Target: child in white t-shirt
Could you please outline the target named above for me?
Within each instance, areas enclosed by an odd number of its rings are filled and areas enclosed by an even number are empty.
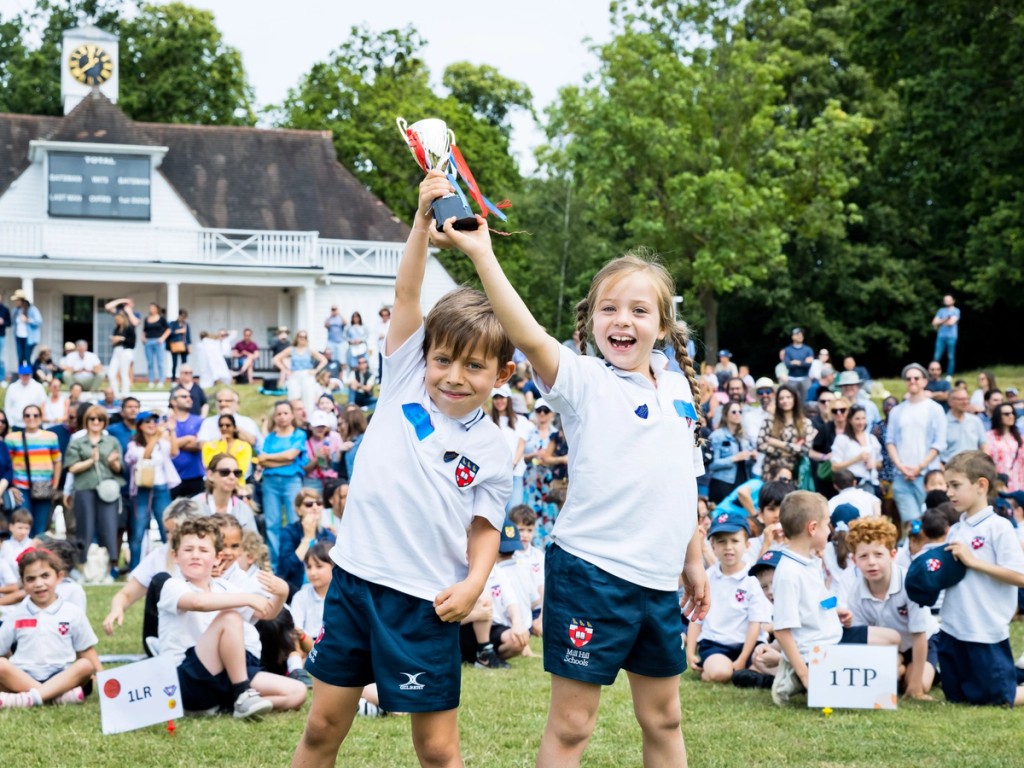
[[[514,559],[513,554],[523,549],[518,528],[507,519],[501,533],[498,559],[490,575],[488,586],[492,601],[492,623],[490,639],[500,658],[505,659],[518,655],[531,656],[529,641],[532,610],[540,605],[540,598],[525,562]]]
[[[544,551],[533,545],[537,518],[537,513],[527,505],[522,504],[512,508],[509,515],[510,521],[517,526],[523,548],[513,554],[513,558],[528,569],[535,589],[543,602],[544,584]],[[542,608],[539,606],[533,610],[531,629],[531,633],[536,636],[542,636]]]
[[[84,613],[75,605],[58,597],[56,589],[62,574],[62,564],[57,556],[48,550],[31,548],[22,552],[18,565],[21,579],[29,596],[20,604],[6,614],[0,628],[0,657],[6,656],[17,646],[10,658],[0,658],[0,708],[37,706],[45,702],[69,703],[83,703],[93,675],[103,669],[95,648],[98,641]]]
[[[9,526],[10,538],[0,544],[0,559],[5,559],[16,566],[18,555],[33,544],[30,535],[32,520],[32,514],[22,509],[17,509],[11,515]]]

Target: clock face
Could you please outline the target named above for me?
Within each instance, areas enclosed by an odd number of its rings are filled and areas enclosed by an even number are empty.
[[[100,85],[111,77],[113,70],[113,61],[109,54],[100,46],[91,43],[78,46],[71,53],[68,64],[71,75],[79,82],[88,85]]]

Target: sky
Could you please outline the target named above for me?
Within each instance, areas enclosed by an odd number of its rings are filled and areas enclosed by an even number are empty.
[[[494,66],[503,75],[526,83],[531,88],[537,113],[554,100],[560,86],[579,82],[597,66],[586,39],[604,43],[610,36],[607,0],[519,0],[515,2],[458,3],[405,0],[379,0],[368,2],[345,0],[291,0],[285,3],[271,3],[266,0],[183,0],[190,5],[211,10],[227,44],[239,49],[260,106],[282,102],[286,93],[315,62],[324,60],[346,37],[352,26],[364,23],[375,31],[411,25],[428,41],[423,56],[438,87],[445,66],[458,60]],[[519,115],[513,119],[513,149],[525,173],[533,169],[531,149],[545,138],[529,116]],[[0,0],[0,16],[35,7],[35,0]],[[405,115],[409,122],[426,116]]]

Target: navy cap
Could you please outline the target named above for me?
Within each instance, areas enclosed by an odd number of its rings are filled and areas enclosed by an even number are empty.
[[[499,548],[499,553],[508,554],[522,550],[523,548],[518,529],[507,517],[501,528],[501,536]]]
[[[750,532],[750,526],[746,515],[732,512],[723,512],[719,513],[713,513],[713,519],[708,532],[708,537],[721,533],[733,533],[741,530],[746,531],[749,538]]]
[[[718,356],[721,357],[731,358],[733,356],[731,352],[727,349],[723,349],[719,351]]]
[[[758,559],[749,569],[749,574],[755,576],[760,572],[764,570],[776,568],[781,560],[783,555],[781,550],[769,550]]]
[[[836,509],[831,513],[830,520],[833,527],[836,531],[848,531],[850,523],[860,517],[860,512],[856,506],[847,503],[837,505]]]
[[[941,591],[957,584],[966,574],[966,567],[954,557],[951,552],[940,546],[920,553],[912,562],[907,572],[905,584],[908,596],[914,602],[922,606],[931,606],[935,604]]]
[[[159,413],[152,411],[144,411],[139,413],[136,419],[137,423],[141,423],[146,421],[152,419],[159,421],[161,416]]]
[[[1024,491],[1017,490],[1019,491],[1003,491],[999,492],[999,496],[1013,500],[1018,506],[1024,507]]]

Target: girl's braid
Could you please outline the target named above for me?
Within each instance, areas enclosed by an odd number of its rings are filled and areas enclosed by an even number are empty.
[[[589,319],[589,301],[583,298],[576,306],[576,329],[579,339],[579,345],[580,355],[587,355],[588,339],[587,327]]]
[[[703,412],[700,406],[700,392],[693,363],[687,352],[687,344],[689,340],[688,327],[680,320],[671,329],[668,334],[669,340],[675,350],[676,360],[679,366],[684,373],[690,386],[693,402],[698,418],[698,424],[703,424],[704,420]]]

